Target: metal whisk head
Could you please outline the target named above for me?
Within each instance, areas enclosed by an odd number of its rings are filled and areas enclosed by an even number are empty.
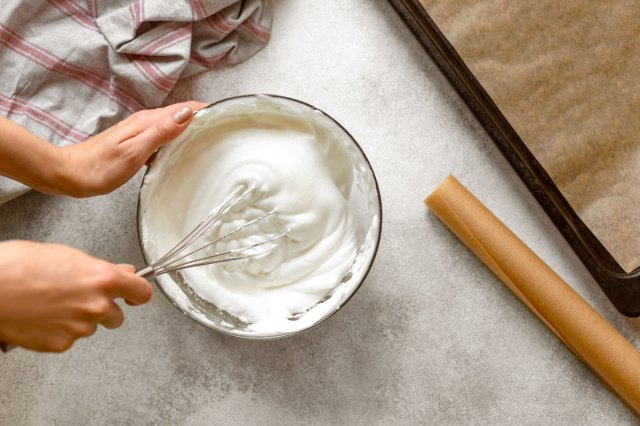
[[[194,267],[258,257],[271,251],[274,247],[273,243],[288,235],[288,230],[275,236],[238,248],[230,249],[200,257],[190,258],[206,249],[255,224],[276,213],[275,209],[255,218],[209,242],[197,244],[195,243],[204,236],[220,221],[223,216],[248,196],[255,188],[237,187],[228,198],[199,224],[184,238],[163,256],[158,260],[144,268],[137,271],[137,275],[150,278],[167,273]],[[256,252],[252,250],[267,245],[267,249]]]

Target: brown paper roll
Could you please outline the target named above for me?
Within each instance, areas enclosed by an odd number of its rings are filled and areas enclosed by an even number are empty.
[[[513,291],[547,326],[636,412],[640,415],[640,352],[621,335],[613,327],[479,201],[453,176],[449,176],[436,190],[425,199],[425,203],[441,221]]]

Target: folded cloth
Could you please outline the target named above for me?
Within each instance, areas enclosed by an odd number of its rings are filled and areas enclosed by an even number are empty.
[[[179,79],[201,72],[221,63],[233,64],[243,61],[261,49],[269,39],[272,16],[269,0],[109,0],[50,0],[43,2],[4,0],[0,13],[0,113],[45,139],[62,146],[78,142],[116,123],[129,114],[141,109],[159,106]],[[0,204],[26,191],[26,187],[8,179],[0,178]]]

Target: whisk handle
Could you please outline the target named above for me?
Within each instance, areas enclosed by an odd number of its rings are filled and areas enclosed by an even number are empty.
[[[146,267],[141,269],[136,272],[136,275],[149,279],[151,279],[155,278],[155,271],[152,266],[148,266]]]

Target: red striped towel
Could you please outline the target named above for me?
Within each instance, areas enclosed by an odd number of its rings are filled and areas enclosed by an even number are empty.
[[[108,0],[49,0],[41,2],[17,0],[4,0],[0,12],[0,114],[24,126],[37,135],[58,145],[76,143],[114,124],[136,110],[160,105],[179,79],[204,71],[220,63],[234,64],[245,60],[263,47],[269,39],[272,16],[268,0]],[[7,179],[0,179],[0,203],[24,192],[27,188]]]

